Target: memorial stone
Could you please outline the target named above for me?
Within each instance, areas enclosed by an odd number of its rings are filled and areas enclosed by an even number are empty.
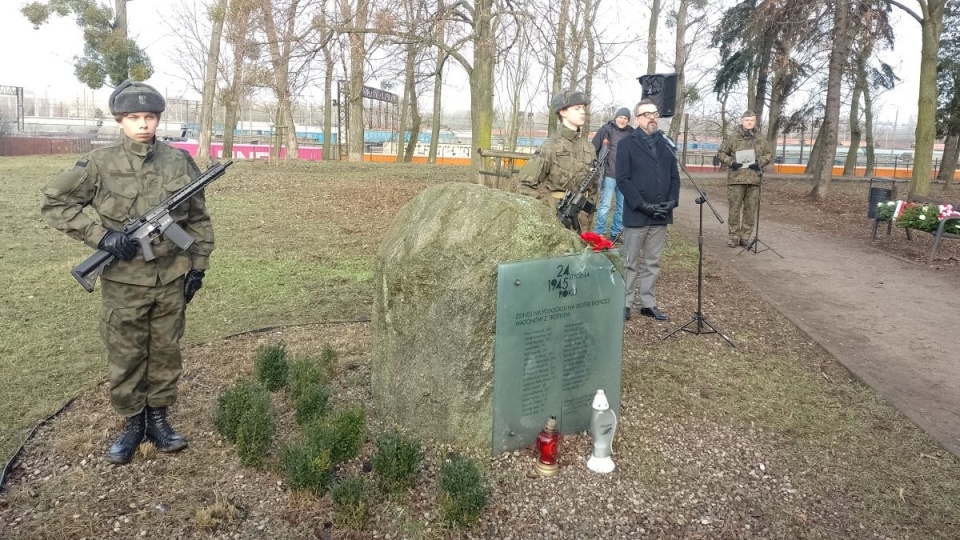
[[[587,252],[568,256],[503,263],[498,269],[496,353],[494,372],[494,417],[492,451],[494,455],[528,446],[534,442],[539,431],[550,416],[557,417],[561,433],[570,434],[589,429],[593,398],[599,388],[604,390],[613,409],[619,414],[623,335],[624,283],[620,273],[605,254]]]

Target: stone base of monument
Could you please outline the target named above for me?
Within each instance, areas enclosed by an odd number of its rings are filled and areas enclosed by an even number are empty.
[[[588,429],[591,399],[598,388],[606,390],[612,406],[619,410],[622,345],[623,281],[613,262],[618,257],[584,251],[587,246],[573,233],[561,227],[549,208],[536,200],[472,184],[450,183],[429,187],[407,204],[385,232],[374,266],[375,297],[372,318],[372,374],[373,412],[381,422],[422,438],[498,453],[529,446],[549,416],[557,416],[563,434]]]

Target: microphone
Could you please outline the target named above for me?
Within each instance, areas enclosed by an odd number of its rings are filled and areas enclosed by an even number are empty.
[[[658,130],[656,133],[664,139],[668,146],[675,150],[677,149],[676,143],[662,130]]]

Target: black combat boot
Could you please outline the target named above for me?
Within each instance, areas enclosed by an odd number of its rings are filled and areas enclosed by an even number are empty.
[[[116,441],[109,449],[106,456],[107,461],[114,464],[121,465],[129,463],[132,459],[138,446],[145,439],[145,413],[142,411],[136,415],[127,418],[125,427],[119,438]]]
[[[155,408],[147,407],[146,411],[146,438],[152,442],[156,447],[158,451],[167,453],[181,450],[187,446],[187,442],[185,438],[173,430],[167,420],[167,408],[163,407]]]

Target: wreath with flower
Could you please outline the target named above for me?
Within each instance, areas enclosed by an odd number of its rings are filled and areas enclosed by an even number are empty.
[[[614,244],[608,239],[594,232],[585,232],[580,235],[582,240],[591,246],[594,252],[598,252],[607,249],[613,248]]]
[[[937,231],[941,221],[948,220],[943,229],[945,233],[960,234],[960,212],[956,211],[951,204],[917,203],[898,200],[878,203],[876,217],[877,221],[888,221],[893,220],[895,224],[901,227],[920,230],[933,233]]]

